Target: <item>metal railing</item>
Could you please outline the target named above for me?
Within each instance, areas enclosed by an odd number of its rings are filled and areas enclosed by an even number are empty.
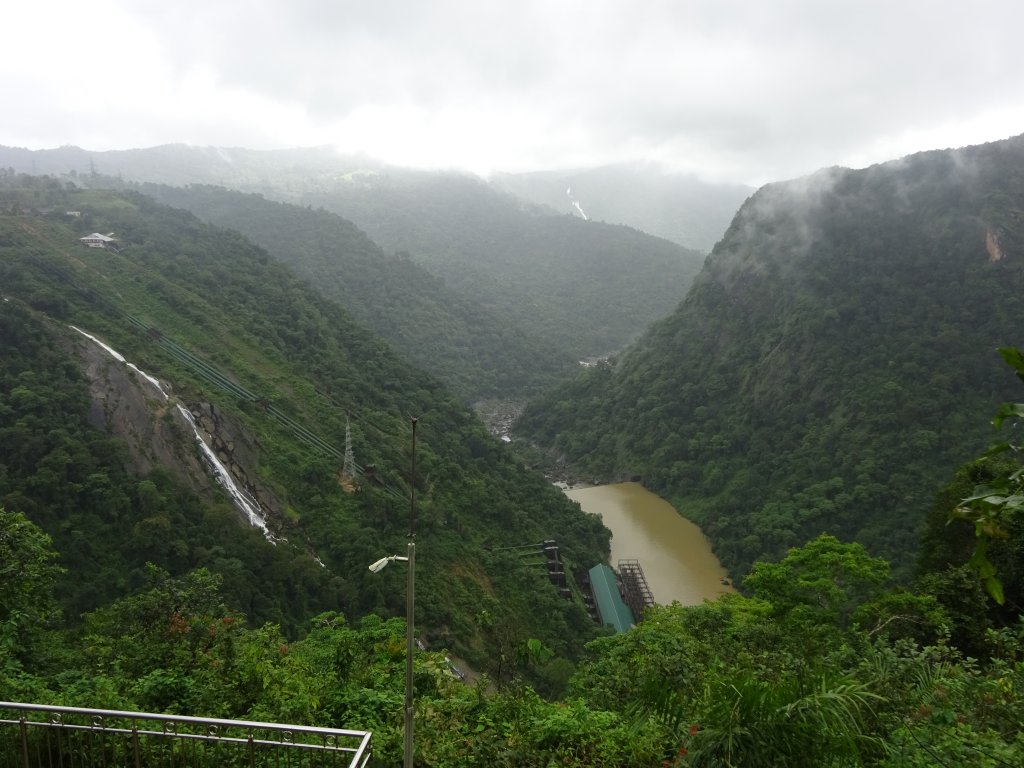
[[[259,722],[6,702],[0,702],[0,767],[21,768],[65,767],[69,768],[183,766],[202,768],[226,766],[341,766],[348,768],[365,768],[370,756],[370,732]]]

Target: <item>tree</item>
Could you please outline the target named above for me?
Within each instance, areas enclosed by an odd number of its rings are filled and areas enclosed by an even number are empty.
[[[682,754],[688,753],[688,765],[742,768],[762,766],[859,766],[864,754],[880,751],[881,741],[869,735],[870,708],[882,699],[861,683],[849,678],[824,676],[810,683],[795,677],[772,681],[765,681],[747,673],[728,670],[710,683],[706,708],[702,714],[700,726],[692,728]]]
[[[802,547],[791,549],[785,558],[776,563],[758,562],[742,584],[755,595],[773,604],[778,615],[794,622],[814,626],[834,625],[846,629],[856,608],[878,594],[889,576],[889,565],[884,559],[871,557],[859,543],[844,544],[832,536],[823,534]]]
[[[977,570],[984,582],[986,590],[997,603],[1003,604],[1005,595],[1002,581],[997,576],[997,569],[988,556],[989,540],[1009,538],[1008,528],[1014,520],[1019,520],[1024,509],[1024,469],[1019,458],[1024,447],[1018,437],[995,445],[986,452],[985,457],[1011,455],[1015,460],[1003,471],[999,472],[986,483],[975,487],[973,493],[951,512],[951,518],[959,518],[975,524],[976,546],[969,564]],[[992,421],[993,428],[1000,429],[1010,419],[1015,427],[1024,417],[1024,403],[1005,403],[999,408]],[[1024,354],[1013,348],[1000,348],[998,352],[1024,382]]]
[[[18,673],[30,656],[35,657],[42,655],[40,640],[46,627],[57,618],[59,613],[53,593],[54,582],[62,569],[54,563],[57,553],[53,550],[49,536],[20,513],[7,511],[0,506],[0,684],[0,689],[5,688],[10,678]]]

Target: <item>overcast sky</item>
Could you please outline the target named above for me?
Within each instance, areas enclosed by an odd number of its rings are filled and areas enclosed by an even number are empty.
[[[564,0],[89,0],[16,0],[5,5],[0,49],[0,144],[40,149],[72,144],[97,151],[180,143],[265,149],[329,144],[401,165],[511,171],[577,167],[633,160],[657,161],[714,180],[756,184],[805,174],[827,165],[861,166],[921,150],[979,143],[1024,133],[1024,69],[1020,43],[1024,12],[1022,0],[853,0]]]

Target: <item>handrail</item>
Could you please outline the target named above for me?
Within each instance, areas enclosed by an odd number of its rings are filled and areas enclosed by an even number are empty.
[[[154,764],[148,755],[144,758],[141,739],[177,741],[183,744],[198,742],[247,747],[246,754],[237,756],[247,765],[254,766],[264,764],[258,757],[277,749],[298,750],[298,754],[318,755],[317,762],[332,754],[345,759],[339,764],[354,768],[364,768],[370,757],[371,733],[366,731],[253,721],[0,701],[0,762],[16,755],[16,762],[26,767],[53,764],[54,754],[73,754],[76,765],[108,764],[109,754],[119,748],[124,750],[124,764],[147,765]],[[123,743],[95,745],[82,743],[81,738],[129,736]],[[32,713],[44,715],[46,719],[29,719]],[[217,758],[208,758],[206,764],[217,765]],[[17,726],[4,735],[4,726]],[[98,752],[100,756],[91,762],[89,756]],[[56,740],[49,738],[52,733],[61,734]],[[193,764],[203,764],[199,757]],[[76,735],[80,742],[71,743]]]

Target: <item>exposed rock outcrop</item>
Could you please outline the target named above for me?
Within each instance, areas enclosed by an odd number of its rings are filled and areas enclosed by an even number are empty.
[[[89,383],[90,405],[89,420],[92,425],[122,439],[127,447],[128,470],[141,476],[159,467],[168,471],[194,491],[211,498],[217,490],[217,483],[197,451],[192,427],[175,406],[171,385],[162,381],[159,387],[96,344],[84,339],[78,347],[78,354]],[[260,449],[257,440],[232,416],[208,403],[188,406],[203,438],[230,472],[236,484],[245,489],[260,505],[271,528],[280,528],[283,505],[273,492],[258,480],[256,472]]]
[[[997,235],[991,231],[986,231],[986,248],[991,262],[996,262],[1001,261],[1004,257]]]
[[[191,411],[206,441],[231,473],[235,481],[253,497],[268,516],[268,524],[282,521],[282,503],[258,478],[255,471],[261,450],[258,441],[233,416],[209,403],[201,403],[192,407]]]

